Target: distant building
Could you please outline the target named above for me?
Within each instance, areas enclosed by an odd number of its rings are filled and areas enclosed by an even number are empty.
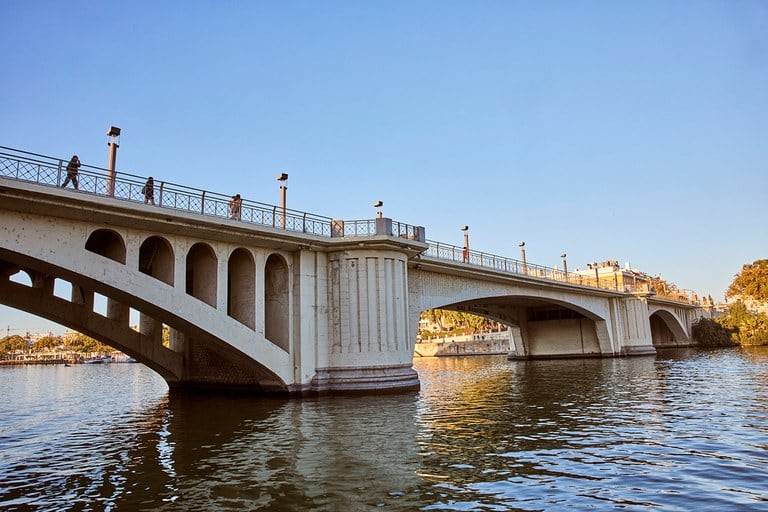
[[[697,294],[678,289],[676,285],[663,280],[660,276],[654,277],[637,269],[633,269],[628,262],[623,269],[616,260],[608,260],[601,262],[595,262],[587,264],[587,268],[583,270],[578,269],[571,273],[576,276],[568,275],[568,281],[589,286],[595,286],[606,289],[613,289],[619,291],[639,293],[652,293],[659,297],[672,300],[696,304],[711,305],[711,299],[700,300]]]

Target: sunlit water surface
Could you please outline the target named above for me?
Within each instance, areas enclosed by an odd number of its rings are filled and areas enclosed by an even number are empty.
[[[141,364],[121,364],[0,368],[0,510],[80,511],[361,510],[768,510],[768,349],[708,351],[676,350],[638,358],[511,362],[502,357],[432,358],[414,360],[423,385],[419,393],[360,397],[326,397],[298,400],[257,399],[247,397],[170,395],[164,382]]]

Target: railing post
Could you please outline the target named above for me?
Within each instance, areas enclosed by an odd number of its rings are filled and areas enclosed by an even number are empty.
[[[205,191],[203,191],[201,195],[201,214],[204,214],[205,212]]]
[[[275,227],[276,211],[277,206],[273,206],[272,217],[272,227]]]
[[[159,192],[159,206],[163,206],[163,192],[164,182],[162,182],[160,183]]]
[[[61,182],[61,177],[63,161],[59,160],[57,175],[57,180],[56,187],[60,186]],[[17,160],[17,180],[18,178],[18,164],[19,162]]]

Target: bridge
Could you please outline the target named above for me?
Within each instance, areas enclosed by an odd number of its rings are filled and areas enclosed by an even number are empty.
[[[145,204],[141,190],[146,178],[121,172],[117,176],[97,167],[81,166],[78,190],[62,187],[67,161],[0,146],[0,302],[80,331],[132,356],[161,375],[172,388],[220,388],[295,395],[331,392],[399,391],[419,388],[419,379],[411,364],[421,311],[438,308],[470,312],[508,325],[513,342],[509,358],[578,357],[614,357],[655,353],[655,346],[690,344],[691,325],[703,312],[693,300],[661,296],[647,287],[573,273],[427,240],[424,228],[384,218],[346,221],[245,200],[236,219],[228,218],[228,196],[156,181],[155,204]]]

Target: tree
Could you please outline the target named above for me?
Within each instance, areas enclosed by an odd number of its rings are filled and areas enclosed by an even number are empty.
[[[50,336],[46,336],[39,339],[34,343],[33,348],[34,351],[43,351],[55,348],[62,345],[62,339],[59,337]]]
[[[756,314],[749,311],[743,302],[740,301],[729,305],[727,314],[721,317],[717,317],[716,321],[731,333],[731,337],[738,343],[742,345],[763,345],[768,344],[768,315],[761,313]]]
[[[67,338],[65,344],[66,348],[78,352],[100,352],[102,353],[111,352],[113,349],[92,338],[80,333],[77,333]]]
[[[0,339],[0,353],[5,354],[12,353],[16,351],[25,351],[29,348],[28,344],[26,340],[20,336],[16,335],[8,336]]]
[[[739,296],[745,299],[752,299],[761,302],[768,302],[768,259],[757,260],[751,264],[745,264],[742,269],[735,277],[727,291],[727,296]]]
[[[732,336],[732,331],[726,328],[719,323],[711,319],[702,317],[692,324],[692,333],[693,337],[701,346],[710,347],[724,347],[737,345]]]

